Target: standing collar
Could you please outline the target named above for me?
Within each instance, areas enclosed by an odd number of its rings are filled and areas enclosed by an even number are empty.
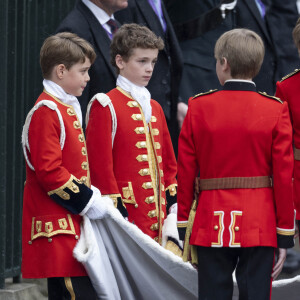
[[[225,83],[223,87],[223,90],[233,90],[250,91],[256,91],[256,86],[254,82],[249,80],[236,79],[233,79],[225,81]]]
[[[107,21],[111,18],[114,19],[114,18],[113,14],[111,17],[102,9],[90,1],[88,0],[82,0],[82,1],[92,12],[102,26],[104,25],[105,26]]]

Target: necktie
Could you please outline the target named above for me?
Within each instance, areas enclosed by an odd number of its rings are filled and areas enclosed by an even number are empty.
[[[107,26],[108,24],[111,30],[112,35],[114,35],[118,29],[119,27],[117,23],[114,19],[109,19],[107,22]]]
[[[155,8],[155,12],[157,15],[159,19],[164,31],[166,31],[166,24],[164,19],[162,10],[161,3],[159,0],[152,0],[152,2]]]
[[[265,9],[266,11],[264,3],[260,0],[255,0],[257,6],[259,10],[262,17],[263,19],[265,15]]]

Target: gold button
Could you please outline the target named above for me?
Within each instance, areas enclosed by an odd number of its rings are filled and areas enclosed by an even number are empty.
[[[214,228],[215,231],[219,229],[218,225],[215,225]]]
[[[86,183],[87,181],[87,177],[86,176],[82,176],[80,179],[81,182]]]
[[[175,190],[174,186],[172,189],[171,187],[171,191],[174,192]]]
[[[137,208],[138,208],[138,204],[135,204],[134,207]]]
[[[142,118],[141,114],[137,114],[136,117],[137,120],[141,120]]]
[[[86,155],[86,148],[84,147],[82,147],[82,151],[81,149],[82,155]]]
[[[158,230],[158,226],[159,228],[158,223],[155,223],[151,225],[150,229],[153,231],[154,231]]]
[[[79,129],[80,127],[80,125],[78,121],[74,121],[73,124],[73,125],[75,129]]]
[[[73,116],[75,115],[75,113],[73,109],[72,108],[68,108],[67,111],[68,115]]]
[[[239,231],[239,227],[237,226],[233,229],[235,229],[235,231]]]
[[[142,155],[142,159],[143,161],[147,161],[147,155]]]
[[[149,204],[153,203],[154,201],[154,196],[149,196],[151,197],[147,197],[145,200],[146,203]]]
[[[31,245],[32,243],[32,241],[28,241],[28,244]]]
[[[79,134],[78,137],[78,138],[80,142],[84,142],[84,139],[83,134]]]
[[[144,174],[142,175],[147,175],[149,170],[150,169],[143,169],[142,173]]]
[[[139,104],[135,101],[132,101],[132,103],[133,107],[137,107],[138,105]]]
[[[140,133],[144,133],[144,128],[142,127],[140,127],[139,130]]]
[[[153,185],[149,182],[147,182],[146,185],[147,188],[151,188],[152,186]]]
[[[78,240],[79,238],[79,236],[77,235],[75,235],[75,239]]]
[[[87,162],[83,162],[81,165],[81,166],[83,170],[87,170],[88,167],[88,163]]]
[[[144,148],[145,146],[146,148],[146,142],[142,141],[141,143],[140,141],[140,146]]]
[[[52,239],[50,238],[48,238],[48,242],[52,242]]]

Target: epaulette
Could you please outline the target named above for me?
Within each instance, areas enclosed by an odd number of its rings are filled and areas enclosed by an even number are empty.
[[[283,102],[280,98],[273,96],[269,95],[265,92],[258,92],[259,94],[268,98],[270,98],[279,102],[282,104]]]
[[[212,89],[214,90],[210,90],[206,92],[200,93],[192,97],[192,99],[196,98],[200,96],[207,95],[213,93],[217,91],[217,89]]]
[[[299,72],[300,72],[300,69],[295,69],[294,71],[287,75],[282,78],[280,82],[284,81],[285,80],[290,77],[291,77]]]

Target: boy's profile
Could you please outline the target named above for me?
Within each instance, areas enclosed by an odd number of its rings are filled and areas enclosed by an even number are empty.
[[[90,217],[102,213],[102,207],[100,199],[100,193],[96,188],[91,189],[89,168],[84,135],[81,126],[82,119],[80,106],[76,96],[80,96],[89,79],[88,71],[96,56],[95,52],[88,42],[71,33],[59,33],[46,39],[40,51],[40,63],[44,79],[44,90],[37,100],[34,107],[27,116],[22,135],[22,141],[26,165],[26,183],[24,189],[22,235],[22,274],[24,278],[48,278],[48,293],[49,299],[61,299],[72,296],[78,299],[96,299],[96,295],[84,268],[73,256],[73,249],[80,235],[81,215],[86,214]]]
[[[276,96],[282,100],[287,102],[289,107],[292,122],[293,130],[294,156],[294,179],[293,183],[294,191],[293,195],[294,199],[294,203],[296,212],[296,218],[299,229],[300,227],[300,122],[299,124],[300,117],[299,108],[300,82],[300,69],[296,69],[295,71],[290,74],[286,76],[279,82],[277,82]],[[294,28],[293,32],[293,36],[294,42],[297,48],[300,56],[300,18],[299,18]]]
[[[190,99],[187,115],[184,121],[179,140],[178,173],[178,225],[180,236],[184,238],[194,193],[194,179],[200,172],[200,192],[190,240],[190,244],[197,246],[198,259],[199,299],[217,300],[222,299],[232,299],[233,287],[232,274],[235,269],[240,299],[270,299],[270,290],[272,278],[276,278],[281,271],[286,254],[286,248],[293,247],[294,228],[292,194],[292,174],[293,170],[292,133],[287,104],[274,97],[258,92],[252,79],[259,71],[264,55],[264,46],[260,37],[252,31],[245,29],[234,29],[223,34],[215,44],[216,71],[223,90],[200,94]],[[274,267],[274,250],[279,247],[279,258]]]
[[[128,24],[122,26],[114,36],[111,46],[111,61],[118,71],[117,87],[106,94],[97,94],[89,104],[87,119],[87,145],[91,167],[91,176],[92,184],[99,188],[103,194],[115,199],[121,199],[126,206],[128,213],[128,220],[136,225],[145,233],[158,242],[162,244],[162,226],[169,209],[176,201],[176,162],[164,114],[161,107],[151,96],[146,87],[151,78],[159,50],[163,48],[163,41],[147,28],[136,24]]]

